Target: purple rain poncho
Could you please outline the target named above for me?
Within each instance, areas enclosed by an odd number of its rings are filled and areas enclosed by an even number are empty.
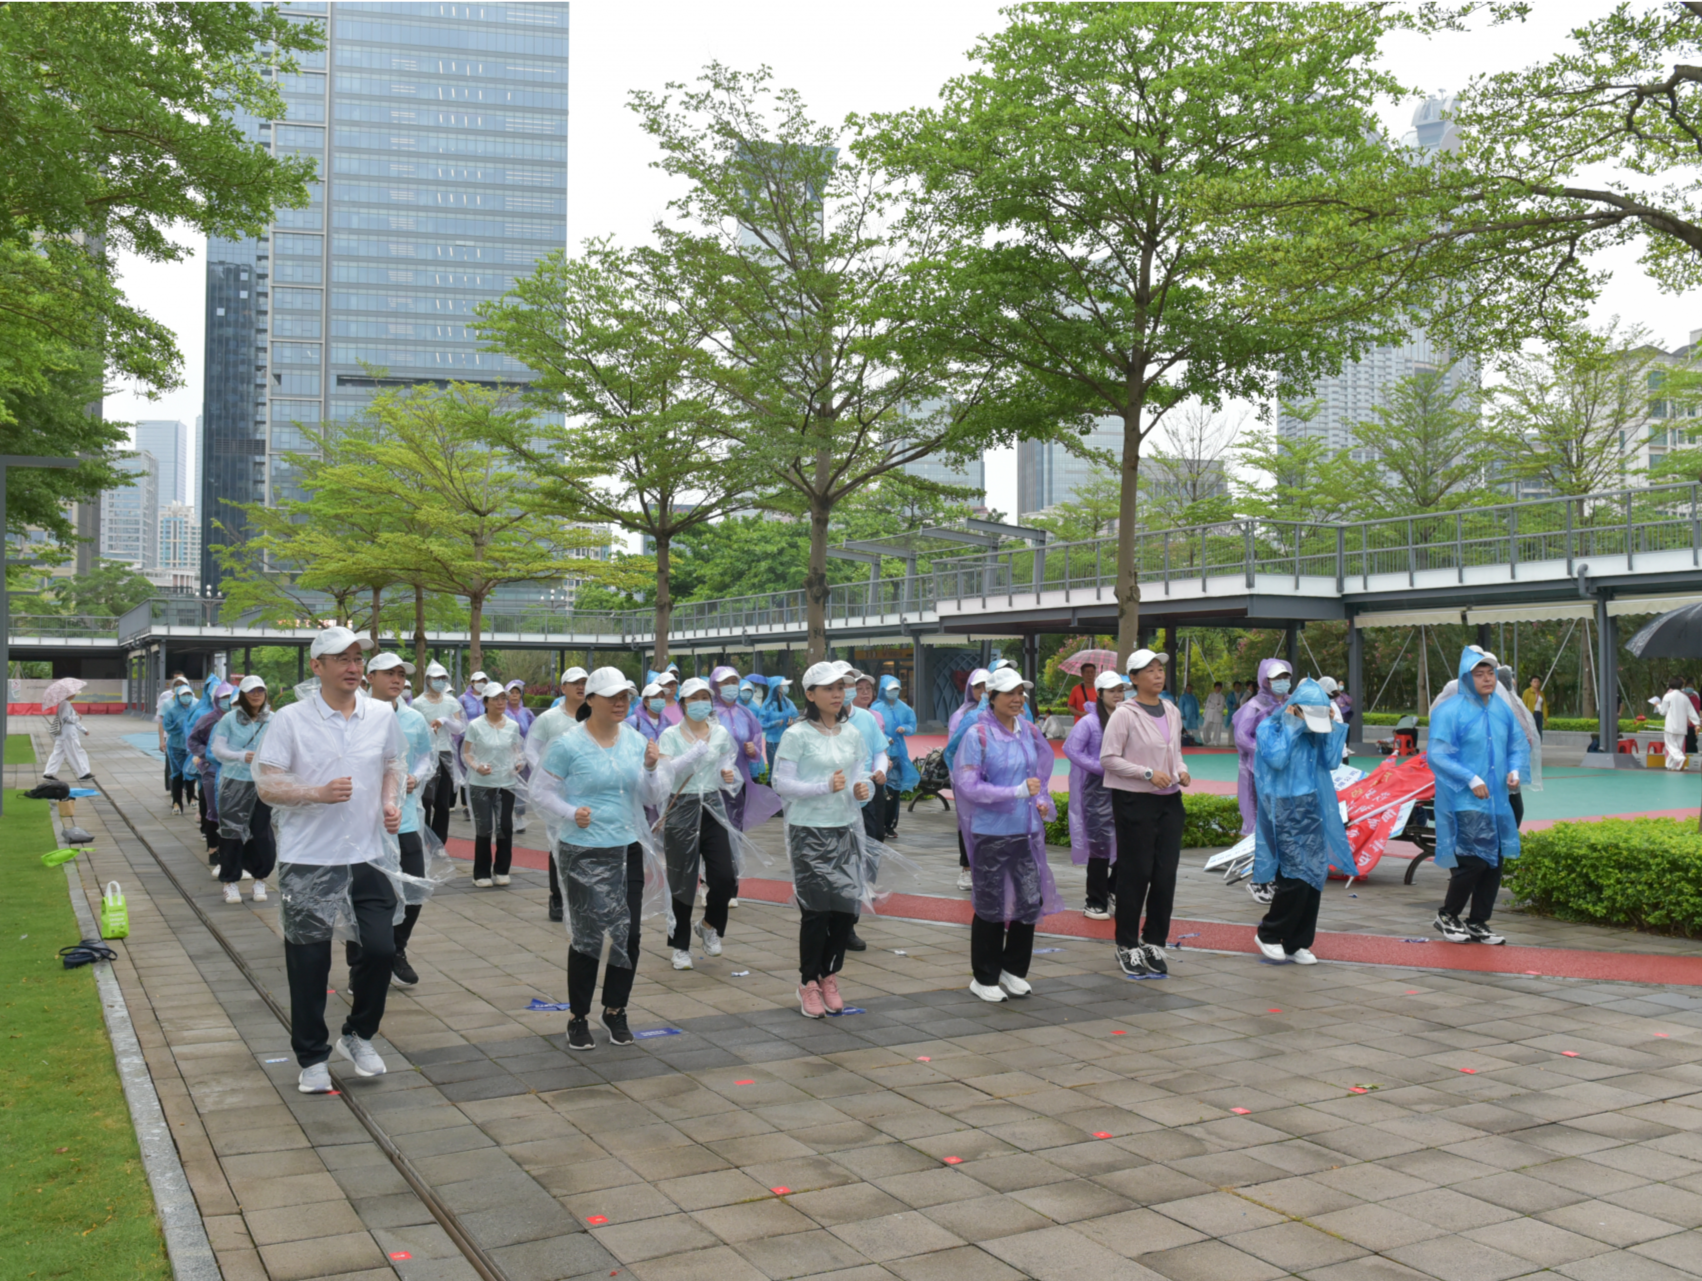
[[[1035,924],[1047,914],[1064,908],[1046,858],[1044,821],[1039,808],[1043,800],[1051,810],[1049,793],[1045,788],[1055,758],[1050,746],[1034,724],[1019,720],[1011,732],[991,713],[983,716],[964,734],[952,774],[954,796],[959,800],[960,822],[972,874],[972,904],[976,915],[987,921]],[[1026,786],[1028,778],[1039,778],[1044,786],[1039,796],[1029,797]]]
[[[714,690],[714,707],[716,718],[733,740],[735,766],[741,776],[743,785],[738,792],[725,798],[728,816],[740,831],[748,831],[775,815],[781,808],[780,798],[768,787],[753,781],[753,768],[764,760],[766,737],[760,720],[751,708],[736,703],[728,704],[720,696],[719,683],[729,676],[738,678],[738,672],[730,666],[719,666],[712,671],[709,680]],[[746,753],[746,744],[756,744],[758,754],[754,759]]]
[[[1089,703],[1083,717],[1075,723],[1063,746],[1064,755],[1070,762],[1068,816],[1072,860],[1077,866],[1086,865],[1090,858],[1106,858],[1114,862],[1116,855],[1111,793],[1103,785],[1104,768],[1100,760],[1103,731],[1096,703]]]
[[[1260,662],[1257,675],[1258,692],[1243,702],[1234,714],[1232,722],[1234,739],[1238,754],[1238,800],[1242,821],[1241,834],[1245,836],[1255,834],[1257,815],[1255,768],[1257,728],[1272,712],[1286,701],[1287,695],[1278,696],[1270,686],[1275,673],[1284,672],[1292,676],[1292,667],[1285,659],[1269,658]]]

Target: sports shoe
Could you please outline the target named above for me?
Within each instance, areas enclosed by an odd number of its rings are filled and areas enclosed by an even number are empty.
[[[806,1017],[817,1019],[825,1017],[826,1009],[822,991],[818,982],[813,981],[799,986],[798,995],[802,1014]]]
[[[475,878],[473,882],[474,886],[480,888],[492,888],[493,882],[491,878]]]
[[[1269,943],[1255,936],[1255,941],[1258,948],[1265,959],[1277,962],[1283,962],[1290,959],[1283,946],[1279,943]]]
[[[844,1000],[838,989],[836,974],[822,976],[819,982],[824,1007],[827,1013],[834,1015],[842,1014],[846,1006]]]
[[[492,878],[496,886],[507,886],[511,884],[511,876],[506,874],[497,874]]]
[[[254,902],[263,902],[267,901],[267,887],[264,880],[257,879],[253,881],[252,894],[252,898]]]
[[[302,1068],[298,1080],[298,1091],[304,1094],[328,1094],[335,1091],[326,1062],[322,1062]]]
[[[737,908],[739,905],[739,900],[737,897],[729,898],[728,905],[729,908]]]
[[[693,962],[689,949],[675,949],[672,953],[672,968],[677,971],[693,970]]]
[[[211,878],[217,880],[220,876],[220,865],[216,862],[211,864],[209,869]]]
[[[1163,946],[1149,943],[1142,945],[1143,956],[1149,969],[1153,972],[1159,974],[1167,974],[1168,970],[1166,950]]]
[[[171,816],[180,816],[185,812],[181,803],[173,803],[170,809]]]
[[[716,957],[722,954],[722,943],[720,933],[705,923],[700,921],[693,927],[702,941],[705,954],[711,957]]]
[[[1085,906],[1084,915],[1088,920],[1111,920],[1111,913],[1108,904],[1089,901]]]
[[[1146,977],[1152,973],[1146,962],[1143,949],[1136,947],[1132,948],[1116,947],[1116,958],[1122,971],[1126,975],[1136,977]]]
[[[551,899],[548,906],[548,919],[552,922],[562,922],[564,918],[564,910],[562,900],[558,899]]]
[[[1458,917],[1438,911],[1433,923],[1434,927],[1441,933],[1446,942],[1464,944],[1472,941],[1472,935]]]
[[[973,888],[973,882],[971,872],[969,868],[965,867],[960,869],[957,879],[956,886],[959,890],[968,891]]]
[[[76,845],[93,843],[95,837],[74,823],[62,829],[62,840],[69,845]]]
[[[1501,945],[1506,943],[1505,938],[1491,931],[1486,924],[1473,923],[1467,922],[1465,927],[1472,941],[1489,945]]]
[[[568,1049],[576,1051],[588,1051],[594,1048],[595,1043],[586,1018],[574,1017],[568,1021],[566,1044]]]
[[[1261,905],[1268,906],[1274,901],[1276,886],[1272,883],[1256,883],[1248,882],[1248,889],[1251,896]]]
[[[1318,958],[1307,949],[1301,948],[1290,955],[1289,959],[1300,965],[1314,965],[1318,963]]]
[[[94,776],[91,772],[86,774],[79,776],[79,781],[86,782],[94,782]]]
[[[242,898],[239,882],[228,882],[223,885],[223,901],[227,904],[240,904]]]
[[[635,1044],[635,1039],[628,1027],[627,1018],[624,1009],[617,1012],[604,1009],[601,1018],[602,1024],[608,1032],[611,1044],[617,1046],[629,1046]]]
[[[387,1069],[383,1060],[373,1047],[371,1042],[349,1033],[339,1038],[335,1046],[338,1052],[353,1063],[357,1074],[363,1077],[369,1077],[386,1074]]]
[[[40,776],[44,781],[59,782],[58,776],[50,773],[45,773]]]
[[[970,992],[981,999],[990,1003],[999,1003],[1006,1001],[1006,993],[1002,988],[996,985],[991,986],[983,985],[972,979],[969,988]]]
[[[242,869],[240,880],[248,880],[252,879],[252,873],[246,869]]]
[[[849,934],[847,939],[846,946],[847,950],[853,952],[861,952],[867,950],[867,944],[856,932],[854,927]]]
[[[1032,991],[1032,985],[1025,979],[1001,970],[999,977],[999,985],[1012,997],[1027,997]]]
[[[417,985],[420,981],[417,973],[408,961],[405,952],[398,950],[393,957],[391,982],[395,987],[410,988]]]
[[[512,831],[517,834],[523,833],[527,830],[528,822],[525,818],[515,819],[512,825]]]

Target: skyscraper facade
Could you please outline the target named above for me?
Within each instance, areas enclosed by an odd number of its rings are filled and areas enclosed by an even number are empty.
[[[1020,441],[1017,450],[1018,518],[1043,510],[1074,498],[1076,488],[1100,469],[1093,462],[1070,453],[1057,441]],[[1119,419],[1100,418],[1084,440],[1085,444],[1120,459],[1123,451],[1123,425]]]
[[[253,133],[279,155],[307,156],[318,163],[308,208],[281,211],[267,238],[209,244],[207,362],[203,456],[203,584],[217,590],[216,546],[243,536],[234,502],[277,502],[294,491],[287,454],[310,446],[301,430],[356,418],[379,387],[524,381],[529,371],[505,356],[482,351],[471,321],[477,303],[501,296],[545,255],[565,246],[568,5],[345,2],[282,5],[286,17],[323,27],[326,47],[279,81],[288,106],[285,120],[251,122]]]
[[[195,500],[190,486],[193,469],[193,450],[189,426],[180,420],[143,420],[136,423],[133,430],[136,449],[152,454],[158,464],[159,499],[162,506],[174,503],[193,505]]]
[[[159,466],[152,454],[143,451],[117,461],[115,467],[133,478],[128,484],[103,492],[101,497],[99,554],[101,558],[127,562],[140,571],[152,570],[157,565],[159,550]]]

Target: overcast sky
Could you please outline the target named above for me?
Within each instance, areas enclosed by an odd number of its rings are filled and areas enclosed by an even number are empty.
[[[602,234],[630,242],[642,241],[674,191],[673,180],[649,167],[656,151],[624,103],[633,88],[661,89],[668,80],[689,81],[712,59],[745,69],[767,63],[778,84],[799,88],[818,120],[842,120],[848,113],[896,110],[932,102],[942,82],[968,68],[964,54],[978,35],[1002,25],[996,4],[954,0],[869,0],[850,6],[729,0],[717,5],[666,0],[637,5],[606,0],[577,0],[572,4],[568,213],[569,244]],[[1423,39],[1405,36],[1387,41],[1387,65],[1398,77],[1427,92],[1458,88],[1471,74],[1525,65],[1563,47],[1568,28],[1607,8],[1568,0],[1543,0],[1530,20],[1517,29]],[[185,359],[185,386],[155,402],[122,392],[107,399],[105,412],[115,419],[180,418],[192,424],[200,411],[203,358],[203,247],[196,242],[194,257],[166,266],[127,261],[123,281],[132,299],[176,330]],[[1702,328],[1702,311],[1688,300],[1659,292],[1627,252],[1601,259],[1615,274],[1596,311],[1599,321],[1613,315],[1648,326],[1656,343],[1669,348],[1685,343],[1692,327]],[[1014,449],[988,457],[989,505],[1014,516],[1016,505]],[[1388,124],[1397,135],[1409,127],[1412,104],[1388,111]]]

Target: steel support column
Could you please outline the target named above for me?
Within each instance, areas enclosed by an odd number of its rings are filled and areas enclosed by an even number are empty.
[[[1363,753],[1363,716],[1365,696],[1363,685],[1363,634],[1350,615],[1347,632],[1348,654],[1347,687],[1350,697],[1352,710],[1348,719],[1349,728],[1348,739],[1351,750],[1358,754]]]

